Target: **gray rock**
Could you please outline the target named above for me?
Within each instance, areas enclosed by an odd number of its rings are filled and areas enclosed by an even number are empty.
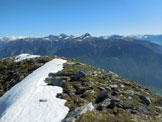
[[[84,77],[88,74],[84,71],[78,71],[72,78],[72,80],[78,80],[83,77]]]
[[[135,92],[136,91],[130,90],[125,90],[127,91],[123,91],[123,93],[131,96],[134,96]]]
[[[129,104],[123,104],[123,109],[132,109],[133,107],[133,105]]]
[[[100,72],[95,71],[94,70],[93,75],[96,76],[102,73]]]
[[[111,90],[118,92],[119,92],[118,87],[117,85],[110,85],[109,88],[110,86]]]
[[[67,62],[66,65],[75,65],[73,66],[81,65],[85,65],[83,63],[75,62]]]
[[[111,99],[109,98],[105,99],[101,104],[101,106],[106,107],[111,104]]]
[[[57,76],[58,77],[46,78],[45,81],[48,85],[58,86],[63,87],[66,81],[66,78],[65,77],[61,77]]]
[[[154,103],[157,104],[157,105],[162,107],[162,99],[156,99]]]
[[[111,91],[111,88],[109,87],[104,88],[109,91]]]
[[[119,87],[116,85],[110,85],[110,88],[113,89]]]
[[[69,113],[68,114],[64,120],[61,122],[75,122],[76,120],[77,119],[78,119],[85,113],[89,111],[92,111],[94,109],[94,105],[93,107],[92,103],[90,103],[86,105],[81,107],[78,107],[74,110]]]
[[[130,86],[132,85],[128,82],[124,82],[124,85],[129,86]]]
[[[111,100],[109,106],[108,104],[107,108],[112,109],[117,105],[121,103],[120,99],[118,98],[116,98],[110,97]]]
[[[121,98],[117,98],[111,97],[110,96],[111,102],[117,102],[115,103],[120,102],[121,102],[120,99]]]
[[[39,102],[47,102],[47,100],[45,99],[40,99]]]
[[[96,100],[96,104],[97,104],[103,101],[107,98],[109,97],[107,93],[105,92],[101,92],[103,93],[100,93]]]
[[[113,96],[119,95],[119,92],[117,91],[112,91],[111,94]]]
[[[139,113],[148,114],[146,115],[150,115],[155,112],[150,108],[147,106],[143,104],[141,104],[139,105],[135,107],[134,106],[134,110],[138,111]]]
[[[100,91],[104,91],[106,89],[103,87],[99,87],[98,88]]]
[[[142,95],[138,97],[141,99],[143,104],[149,105],[151,102],[152,101],[148,98]]]
[[[76,90],[76,94],[82,94],[88,89],[82,88],[80,88]]]
[[[72,73],[65,72],[67,73],[63,72],[60,72],[56,73],[49,73],[49,77],[64,76],[70,77],[72,74]]]

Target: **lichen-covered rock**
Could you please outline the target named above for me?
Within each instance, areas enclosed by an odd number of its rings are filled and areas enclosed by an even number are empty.
[[[81,107],[78,107],[74,110],[69,113],[68,114],[64,120],[61,122],[75,122],[75,120],[79,119],[83,114],[89,111],[89,112],[93,111],[94,107],[92,104],[93,103],[90,103],[86,105]]]

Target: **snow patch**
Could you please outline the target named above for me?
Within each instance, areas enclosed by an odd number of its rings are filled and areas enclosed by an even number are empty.
[[[12,36],[8,37],[10,36],[6,36],[4,37],[0,37],[0,41],[13,41],[19,39],[23,39],[27,37],[19,36]]]
[[[23,80],[17,84],[7,92],[0,98],[0,122],[61,122],[66,116],[69,110],[68,108],[64,106],[66,100],[56,98],[57,93],[62,93],[62,90],[63,91],[61,87],[53,86],[49,86],[44,82],[45,78],[47,78],[49,73],[55,73],[63,69],[63,65],[66,61],[67,60],[59,59],[53,59],[53,60],[47,63],[33,72]]]
[[[20,61],[33,58],[40,57],[39,55],[35,55],[25,54],[21,54],[17,56],[16,55],[14,62],[20,62]]]

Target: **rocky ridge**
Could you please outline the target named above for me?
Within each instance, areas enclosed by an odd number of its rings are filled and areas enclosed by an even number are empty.
[[[136,122],[158,122],[162,121],[162,97],[158,96],[153,93],[148,89],[128,79],[121,77],[114,73],[110,71],[105,71],[82,63],[75,60],[65,59],[68,61],[64,65],[64,69],[57,73],[50,73],[48,78],[45,79],[45,81],[48,85],[57,86],[61,86],[63,89],[63,94],[58,94],[57,97],[67,100],[66,105],[71,110],[67,116],[63,121],[66,122],[101,122]],[[28,75],[33,71],[54,58],[55,56],[39,57],[34,59],[30,59],[19,62],[14,62],[14,57],[1,60],[0,63],[0,90],[1,96],[9,89]]]

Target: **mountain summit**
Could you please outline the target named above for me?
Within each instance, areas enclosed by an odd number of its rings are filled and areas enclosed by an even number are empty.
[[[147,122],[162,122],[162,97],[158,96],[154,94],[148,89],[130,80],[124,78],[110,71],[105,71],[80,62],[75,60],[53,56],[43,56],[43,57],[26,54],[21,54],[21,55],[14,57],[4,59],[0,60],[0,91],[1,95],[0,100],[0,121],[5,122],[31,122],[29,121],[50,122],[52,121],[57,122],[78,122],[76,121],[85,122],[117,122],[142,122],[140,121]]]
[[[162,81],[161,83],[162,75],[161,71],[162,67],[162,46],[156,44],[149,41],[136,39],[130,37],[124,38],[125,37],[115,35],[115,36],[107,38],[105,37],[96,37],[92,36],[88,33],[85,34],[77,37],[65,35],[66,34],[61,34],[57,36],[51,35],[46,37],[32,38],[26,38],[8,42],[0,42],[0,59],[16,55],[23,53],[28,53],[38,55],[54,55],[61,56],[69,58],[74,58],[81,61],[86,63],[106,70],[110,70],[124,77],[132,79],[135,81],[140,83],[145,86],[150,88],[155,91],[162,94]]]
[[[90,37],[92,36],[88,33],[83,34],[85,35],[80,36],[81,39],[85,39]]]

